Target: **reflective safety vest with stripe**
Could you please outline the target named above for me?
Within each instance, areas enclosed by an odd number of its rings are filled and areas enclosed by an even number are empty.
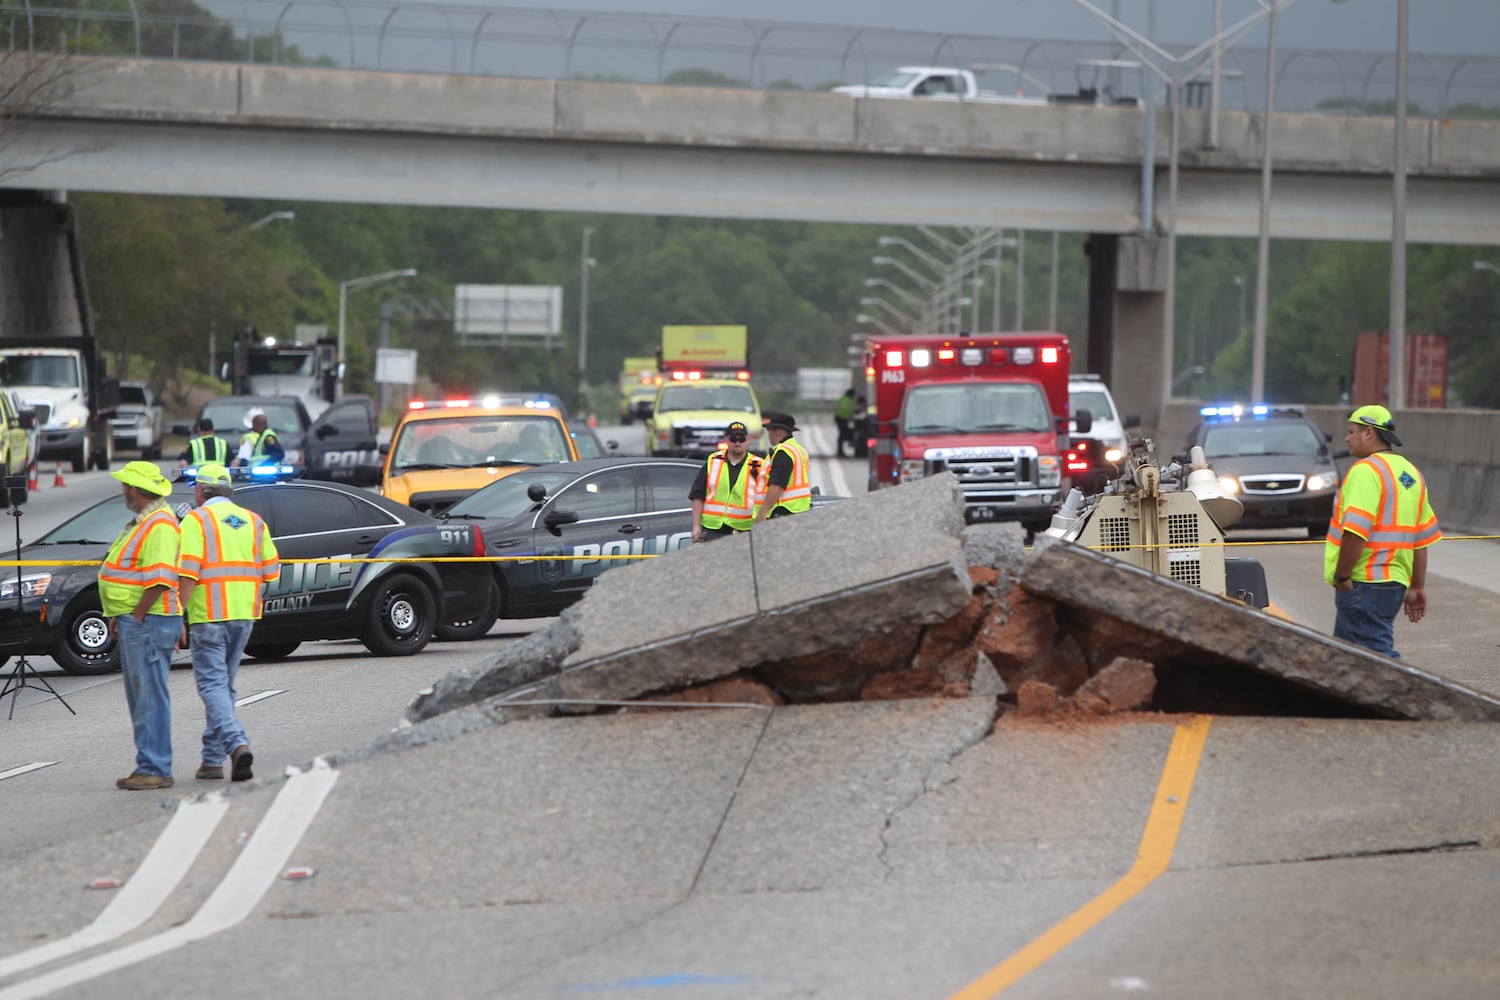
[[[776,507],[766,513],[767,518],[777,509],[785,509],[790,513],[800,513],[810,509],[812,492],[809,475],[810,461],[808,454],[797,440],[789,438],[774,447],[764,463],[757,483],[755,505],[758,510],[765,502],[773,461],[778,453],[785,452],[792,458],[793,471]]]
[[[754,522],[756,489],[761,460],[749,455],[733,476],[725,453],[721,451],[708,457],[706,471],[706,495],[704,501],[702,523],[705,528],[714,529],[727,525],[736,530],[749,530]]]
[[[203,435],[189,440],[190,462],[196,466],[200,466],[208,462],[227,463],[228,457],[228,443],[221,438],[213,435]]]
[[[177,590],[177,567],[181,532],[176,516],[165,502],[147,508],[139,522],[126,527],[113,543],[98,573],[101,608],[106,617],[116,617],[133,612],[143,592],[153,586],[164,585],[168,588],[148,609],[148,614],[177,615],[181,613]]]
[[[268,438],[275,439],[279,444],[279,435],[269,427],[263,431],[259,432],[250,431],[241,437],[241,447],[247,442],[251,445],[250,461],[255,461],[268,458],[269,454],[265,449],[265,442]]]
[[[279,555],[264,519],[224,498],[213,500],[190,512],[182,523],[180,577],[196,580],[186,612],[188,624],[233,620],[256,620],[262,616],[262,584],[276,579],[279,574]]]
[[[1410,584],[1414,550],[1427,547],[1441,538],[1436,516],[1430,505],[1426,485],[1417,469],[1405,458],[1392,452],[1379,452],[1353,464],[1340,487],[1325,544],[1324,581],[1332,585],[1340,547],[1345,531],[1365,538],[1366,545],[1351,574],[1357,582]]]

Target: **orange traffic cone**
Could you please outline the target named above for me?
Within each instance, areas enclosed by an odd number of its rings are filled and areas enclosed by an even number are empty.
[[[65,485],[63,474],[62,462],[60,460],[57,465],[53,487],[64,487]]]
[[[34,491],[39,489],[37,466],[35,461],[29,463],[28,472],[28,491]]]

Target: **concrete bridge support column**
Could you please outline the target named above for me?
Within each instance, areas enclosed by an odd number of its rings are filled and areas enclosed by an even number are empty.
[[[1125,236],[1091,233],[1085,245],[1090,267],[1089,307],[1085,357],[1074,361],[1076,369],[1097,372],[1106,379],[1122,413],[1140,414],[1145,435],[1152,436],[1160,424],[1163,371],[1162,331],[1164,316],[1165,241],[1153,236]],[[1173,442],[1158,442],[1160,450],[1169,450]]]
[[[0,192],[0,337],[90,336],[92,327],[80,248],[72,206],[44,192],[15,190]]]

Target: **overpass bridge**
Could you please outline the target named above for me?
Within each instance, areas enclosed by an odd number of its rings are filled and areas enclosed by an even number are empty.
[[[64,86],[0,152],[0,176],[10,188],[914,225],[989,226],[1092,233],[1089,366],[1110,373],[1112,357],[1128,350],[1135,369],[1160,371],[1163,249],[1154,235],[1167,231],[1167,199],[1150,193],[1168,166],[1170,115],[1137,108],[1062,104],[1030,106],[855,99],[831,94],[72,56],[64,62]],[[1390,233],[1389,197],[1394,141],[1392,120],[1299,114],[1275,117],[1273,237],[1385,241]],[[1409,123],[1408,235],[1413,242],[1500,245],[1500,122],[1416,119]],[[1217,148],[1207,149],[1208,112],[1182,110],[1177,234],[1248,237],[1258,232],[1262,115],[1220,111]],[[1158,376],[1126,381],[1116,373],[1117,396],[1127,409],[1156,414]]]

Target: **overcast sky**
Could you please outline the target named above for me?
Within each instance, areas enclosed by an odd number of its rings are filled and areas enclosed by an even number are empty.
[[[1104,28],[1073,0],[757,0],[754,4],[736,0],[509,0],[507,6],[576,11],[625,12],[899,28],[996,36],[1106,41]],[[1397,0],[1298,0],[1279,18],[1278,43],[1287,47],[1377,51],[1395,51]],[[1412,52],[1500,55],[1500,0],[1410,0],[1409,47]],[[1145,35],[1154,13],[1156,41],[1194,45],[1211,35],[1214,0],[1090,0],[1095,6],[1110,13],[1118,9],[1121,19]],[[1254,0],[1222,0],[1226,26],[1258,9]],[[1263,45],[1264,31],[1246,37],[1247,44]],[[485,7],[483,0],[457,0]]]

